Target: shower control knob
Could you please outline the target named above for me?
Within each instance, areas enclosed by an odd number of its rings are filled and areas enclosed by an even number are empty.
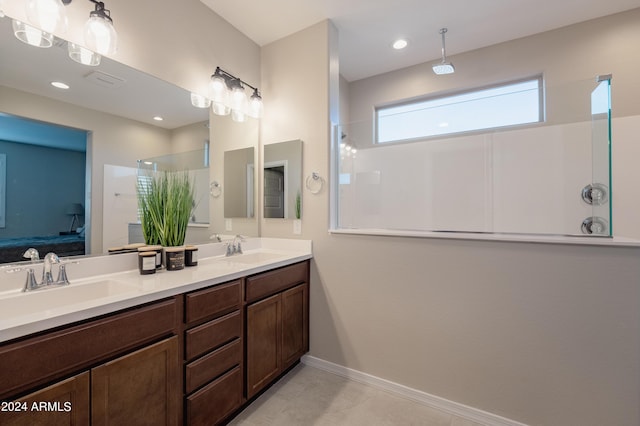
[[[608,193],[607,188],[604,184],[594,183],[588,185],[583,188],[581,194],[583,201],[590,205],[601,205],[605,204],[608,200]]]
[[[582,223],[581,228],[582,233],[590,235],[592,234],[603,235],[607,233],[607,223],[605,219],[600,217],[595,216],[593,217],[589,217],[585,219]]]

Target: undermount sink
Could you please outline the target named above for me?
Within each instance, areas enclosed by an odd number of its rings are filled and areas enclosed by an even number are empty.
[[[284,257],[281,253],[264,252],[252,252],[254,253],[238,254],[223,258],[225,261],[233,263],[252,264],[256,264],[260,263],[273,261]]]
[[[110,279],[77,284],[72,283],[66,286],[57,286],[16,294],[0,299],[0,311],[7,316],[18,316],[45,311],[99,299],[128,294],[134,294],[141,291],[137,286]]]

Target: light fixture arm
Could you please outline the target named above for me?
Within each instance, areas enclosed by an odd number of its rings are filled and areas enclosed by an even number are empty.
[[[91,12],[91,16],[96,15],[113,22],[113,21],[110,15],[110,10],[105,9],[104,2],[99,1],[95,0],[88,0],[95,4],[95,11]],[[69,5],[73,0],[61,0],[65,6]]]
[[[214,73],[211,77],[221,76],[225,81],[230,88],[239,83],[252,89],[255,93],[259,93],[258,88],[253,86],[237,77],[224,70],[217,66]],[[91,0],[89,1],[95,1]]]
[[[443,28],[439,30],[442,38],[442,62],[443,64],[446,63],[446,58],[445,39],[445,35],[447,31],[447,28]]]

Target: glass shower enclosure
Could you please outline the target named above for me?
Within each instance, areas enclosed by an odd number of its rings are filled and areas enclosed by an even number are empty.
[[[342,124],[334,127],[333,206],[332,225],[334,229],[485,233],[613,237],[611,182],[611,75],[565,82],[545,87],[545,122],[521,126],[433,137],[401,143],[375,143],[375,121],[367,120]]]

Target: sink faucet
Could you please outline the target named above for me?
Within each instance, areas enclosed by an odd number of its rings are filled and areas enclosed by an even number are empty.
[[[54,252],[50,252],[45,255],[44,262],[42,281],[41,285],[51,285],[54,281],[52,275],[52,265],[61,263],[60,262],[59,258]]]
[[[241,243],[245,241],[245,239],[242,235],[238,234],[234,238],[232,242],[227,244],[226,256],[231,256],[235,254],[243,254],[242,250]]]
[[[27,277],[23,291],[24,292],[35,290],[48,286],[55,285],[66,285],[70,284],[66,272],[65,264],[61,264],[59,257],[55,253],[49,252],[45,257],[43,261],[43,271],[42,280],[39,284],[35,277],[35,273],[33,268],[29,268],[27,271]],[[59,269],[57,280],[53,281],[52,267],[55,264],[60,264]]]
[[[32,262],[39,260],[39,253],[37,249],[33,248],[28,248],[23,255],[23,258],[29,259]]]

